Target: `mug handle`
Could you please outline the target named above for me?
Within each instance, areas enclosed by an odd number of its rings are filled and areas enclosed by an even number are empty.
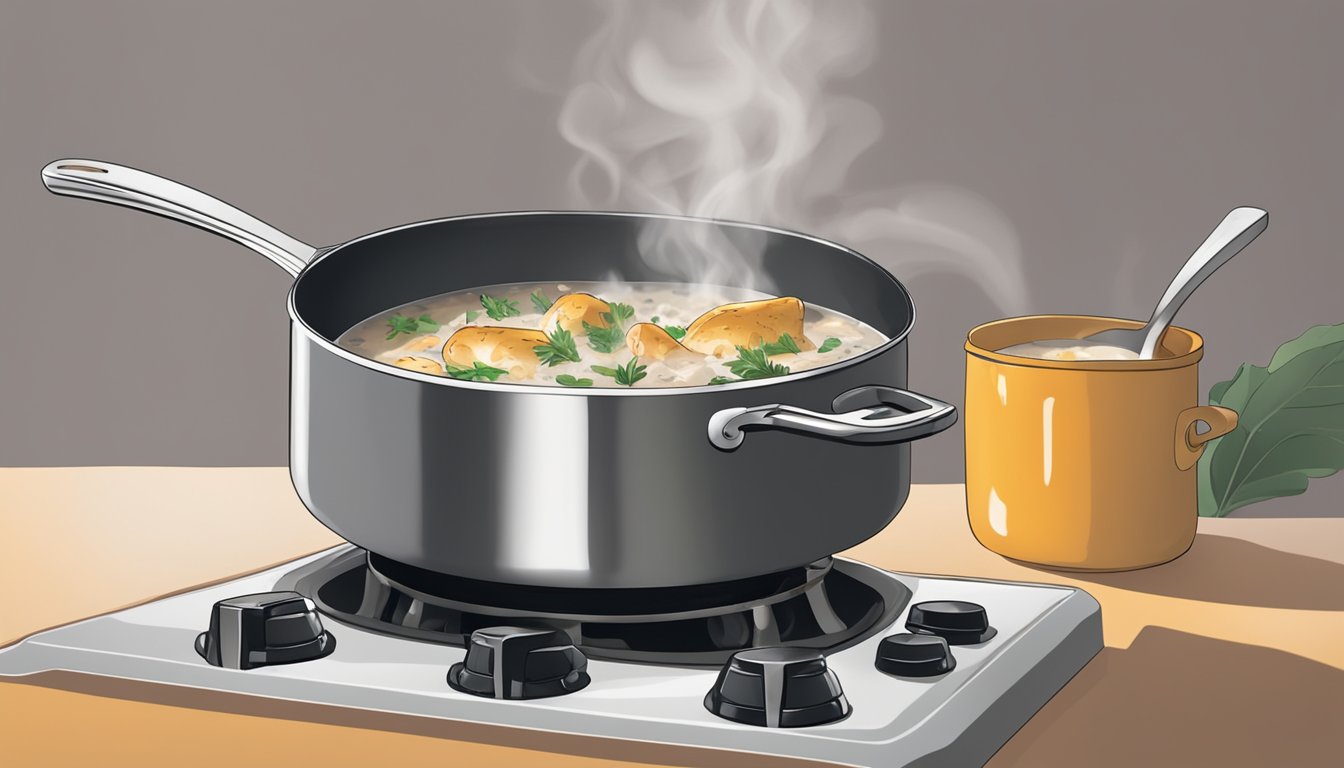
[[[1206,443],[1214,439],[1225,435],[1234,430],[1238,423],[1238,413],[1226,407],[1208,405],[1188,408],[1179,413],[1176,423],[1175,448],[1175,460],[1179,469],[1184,470],[1188,469],[1196,463],[1202,454]],[[1210,429],[1202,434],[1195,432],[1196,423],[1201,421],[1207,423]]]

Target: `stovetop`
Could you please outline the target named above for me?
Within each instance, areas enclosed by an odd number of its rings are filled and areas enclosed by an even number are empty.
[[[842,687],[847,709],[841,719],[807,727],[763,727],[726,720],[707,709],[707,694],[722,681],[715,667],[640,663],[593,658],[586,662],[586,684],[566,695],[520,700],[481,697],[452,688],[446,681],[450,668],[460,670],[467,652],[458,646],[389,635],[322,616],[330,641],[313,660],[242,670],[208,664],[196,647],[217,603],[286,587],[321,564],[353,557],[351,547],[344,546],[253,575],[40,633],[0,651],[0,676],[18,676],[58,670],[297,701],[535,730],[796,757],[859,766],[978,765],[984,762],[1102,648],[1100,606],[1087,593],[1072,588],[892,573],[838,558],[836,565],[865,579],[887,582],[887,592],[909,597],[857,639],[825,653],[824,666],[833,686]],[[928,601],[959,601],[984,607],[995,632],[978,643],[950,645],[955,667],[929,677],[895,676],[873,666],[885,637],[908,632],[907,621]]]

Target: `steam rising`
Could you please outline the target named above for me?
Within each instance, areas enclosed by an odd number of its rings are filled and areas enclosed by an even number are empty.
[[[560,132],[581,153],[569,176],[576,203],[588,208],[641,211],[753,222],[827,235],[870,255],[902,277],[949,269],[976,280],[1001,310],[1011,313],[1025,309],[1026,293],[1013,229],[990,203],[953,187],[926,185],[855,195],[844,183],[856,160],[880,140],[883,120],[870,104],[837,91],[837,83],[866,69],[875,51],[874,21],[866,5],[846,0],[710,0],[666,2],[607,1],[602,24],[578,52],[571,86],[558,119]],[[640,234],[641,255],[650,265],[688,281],[774,290],[761,268],[760,243],[728,243],[708,226],[687,231],[652,225]]]

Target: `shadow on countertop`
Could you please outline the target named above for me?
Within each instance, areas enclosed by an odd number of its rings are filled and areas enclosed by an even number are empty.
[[[1127,649],[1105,648],[993,757],[988,765],[993,768],[1072,766],[1182,766],[1338,766],[1344,758],[1344,730],[1339,727],[1338,714],[1344,707],[1344,671],[1282,651],[1218,640],[1162,628],[1146,627]]]
[[[1234,538],[1200,533],[1184,556],[1167,564],[1134,571],[1110,573],[1068,573],[1069,578],[1131,591],[1225,604],[1300,610],[1344,611],[1344,564],[1282,551]],[[1057,573],[1046,569],[1037,569],[1044,573]]]

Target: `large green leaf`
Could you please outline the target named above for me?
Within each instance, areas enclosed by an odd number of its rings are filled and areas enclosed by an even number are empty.
[[[1210,388],[1210,402],[1234,409],[1240,414],[1238,427],[1229,434],[1209,443],[1199,464],[1199,514],[1206,516],[1223,516],[1240,507],[1263,500],[1304,493],[1309,478],[1327,477],[1344,468],[1344,324],[1315,327],[1279,348],[1267,368],[1244,364],[1233,379]]]

